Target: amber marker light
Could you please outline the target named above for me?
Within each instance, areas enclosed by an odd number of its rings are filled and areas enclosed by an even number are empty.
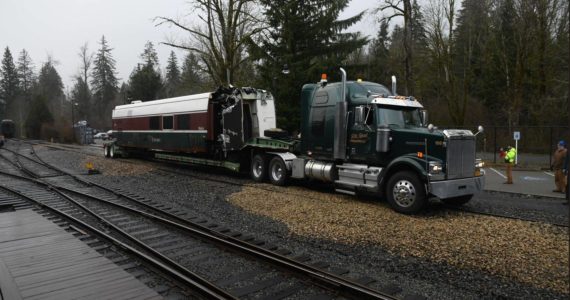
[[[423,158],[423,153],[421,152],[417,152],[417,157],[419,158]]]

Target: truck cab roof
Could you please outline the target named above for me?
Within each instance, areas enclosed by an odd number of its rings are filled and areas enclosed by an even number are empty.
[[[393,95],[387,87],[381,84],[367,81],[347,81],[347,91],[349,104],[354,105],[359,105],[376,104],[394,106],[405,108],[424,108],[415,98],[402,96]],[[313,92],[318,92],[321,90],[327,90],[330,97],[336,94],[337,101],[341,101],[339,95],[342,84],[341,82],[335,82],[333,83],[329,83],[323,86],[320,84],[308,84],[304,86],[303,90],[313,90]]]

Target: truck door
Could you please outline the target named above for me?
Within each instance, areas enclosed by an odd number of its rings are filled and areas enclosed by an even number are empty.
[[[374,148],[375,144],[376,129],[375,114],[376,112],[374,106],[366,105],[362,105],[353,108],[351,115],[349,127],[350,129],[348,138],[349,140],[349,154],[352,160],[366,162],[368,162],[375,152]]]

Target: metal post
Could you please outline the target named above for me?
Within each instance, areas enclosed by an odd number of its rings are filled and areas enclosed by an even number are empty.
[[[515,148],[516,152],[515,159],[515,166],[518,165],[518,159],[519,153],[518,144],[518,140],[519,139],[515,140]]]
[[[495,145],[493,153],[493,163],[497,164],[497,151],[500,149],[497,149],[497,127],[496,125],[493,129],[493,130],[495,137],[493,138],[494,140]]]
[[[550,127],[550,136],[549,149],[552,144],[553,146],[553,127]],[[554,152],[550,151],[549,152],[549,166],[552,166],[552,153]]]
[[[570,191],[568,191],[568,187],[570,187],[570,172],[568,172],[568,167],[570,167],[570,150],[569,152],[567,147],[566,149],[566,160],[564,164],[564,168],[566,171],[566,203],[567,205],[570,200]]]

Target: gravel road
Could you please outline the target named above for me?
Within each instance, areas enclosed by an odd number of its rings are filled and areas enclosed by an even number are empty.
[[[378,280],[373,286],[396,286],[404,290],[403,294],[419,294],[431,299],[530,298],[568,299],[568,229],[545,224],[474,215],[447,210],[440,205],[435,205],[424,214],[412,217],[400,215],[390,210],[386,203],[369,197],[358,198],[336,194],[327,185],[313,184],[310,189],[300,182],[289,188],[274,187],[266,184],[255,184],[246,177],[218,170],[180,167],[137,160],[109,160],[73,152],[36,146],[37,154],[48,162],[78,174],[85,173],[85,163],[89,161],[102,171],[102,175],[93,175],[86,178],[108,186],[112,186],[183,209],[193,214],[291,250],[296,254],[307,254],[315,261],[322,261],[350,270],[351,277],[368,276]],[[470,208],[530,217],[539,221],[568,222],[568,207],[555,200],[485,192],[479,195],[469,204]],[[189,176],[166,173],[160,169],[173,169]],[[240,183],[246,186],[232,185],[224,182]],[[217,181],[198,179],[209,178]]]

